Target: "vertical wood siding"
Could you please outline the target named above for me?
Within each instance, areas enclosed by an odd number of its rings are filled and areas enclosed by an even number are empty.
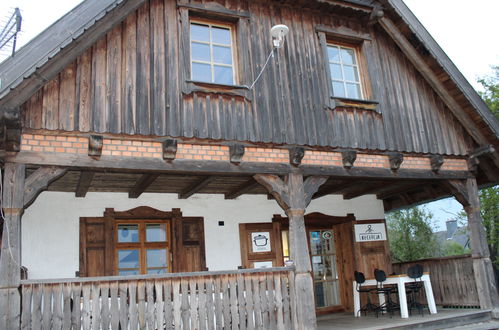
[[[178,4],[172,0],[150,0],[79,57],[23,105],[25,126],[29,128],[88,132],[219,139],[318,146],[347,147],[366,149],[457,155],[466,154],[469,141],[463,128],[417,71],[385,33],[378,27],[368,28],[366,22],[355,18],[339,17],[314,11],[245,0],[216,1],[231,10],[250,12],[250,18],[239,17],[247,26],[250,36],[237,36],[246,39],[248,51],[242,55],[250,72],[242,72],[241,82],[248,84],[257,76],[271,48],[270,26],[280,23],[288,25],[290,29],[285,45],[267,68],[249,98],[218,93],[194,91],[182,94],[184,58],[189,54],[181,49],[182,32]],[[325,110],[330,80],[326,75],[324,55],[315,28],[319,25],[332,29],[346,28],[371,37],[365,46],[371,84],[375,98],[379,103],[377,111],[348,108]],[[185,4],[198,4],[205,1],[178,0]]]

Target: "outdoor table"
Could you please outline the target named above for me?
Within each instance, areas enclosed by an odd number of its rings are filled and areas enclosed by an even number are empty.
[[[412,282],[415,280],[404,274],[387,276],[386,281],[383,282],[383,285],[396,284],[398,289],[401,318],[409,318],[405,286],[406,283]],[[423,281],[429,310],[431,314],[436,314],[437,312],[430,279],[429,273],[424,273],[421,279]],[[360,308],[360,296],[356,289],[357,282],[353,281],[354,310],[354,315],[359,318],[361,313],[356,313]],[[367,279],[361,286],[376,286],[377,282],[376,279]],[[385,301],[384,293],[378,294],[380,305],[384,303]]]

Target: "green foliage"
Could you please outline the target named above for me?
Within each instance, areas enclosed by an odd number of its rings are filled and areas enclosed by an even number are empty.
[[[471,253],[471,249],[465,248],[461,245],[453,241],[447,241],[443,244],[442,251],[443,256],[449,256],[467,254]]]
[[[499,267],[499,185],[494,187],[487,188],[479,191],[481,210],[481,214],[486,232],[487,236],[487,240],[491,254],[491,259],[494,263],[496,267]]]
[[[432,213],[422,207],[415,207],[409,209],[391,212],[387,215],[388,233],[390,245],[390,249],[393,257],[397,262],[401,262],[429,258],[439,254],[439,246],[433,234],[433,217]]]
[[[491,110],[494,115],[499,119],[499,66],[493,66],[494,74],[490,76],[484,77],[477,81],[484,87],[485,91],[483,92],[479,92],[482,98]]]

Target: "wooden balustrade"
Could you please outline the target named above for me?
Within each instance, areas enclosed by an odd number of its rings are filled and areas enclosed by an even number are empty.
[[[480,307],[479,299],[475,279],[473,268],[473,260],[471,255],[454,256],[439,258],[434,258],[393,264],[393,271],[399,274],[406,273],[408,268],[415,264],[419,264],[423,265],[424,271],[429,272],[434,296],[436,304],[441,306],[456,307]]]
[[[219,272],[207,272],[159,275],[65,279],[59,280],[22,280],[22,304],[21,329],[199,329],[294,329],[294,268],[280,268]]]

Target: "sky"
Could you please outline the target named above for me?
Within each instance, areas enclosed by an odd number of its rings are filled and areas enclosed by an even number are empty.
[[[491,65],[499,65],[499,49],[497,14],[499,10],[499,0],[474,0],[471,5],[469,1],[461,0],[403,0],[439,44],[475,89],[480,89],[480,85],[476,82],[477,78],[492,74]],[[19,7],[23,17],[22,31],[18,39],[18,48],[56,21],[60,17],[77,5],[82,0],[0,0],[0,26],[3,26],[15,7]],[[428,208],[435,216],[437,228],[441,230],[445,229],[445,221],[461,210],[460,204],[452,199],[446,199],[429,204]],[[6,53],[0,53],[0,61],[4,59]]]

